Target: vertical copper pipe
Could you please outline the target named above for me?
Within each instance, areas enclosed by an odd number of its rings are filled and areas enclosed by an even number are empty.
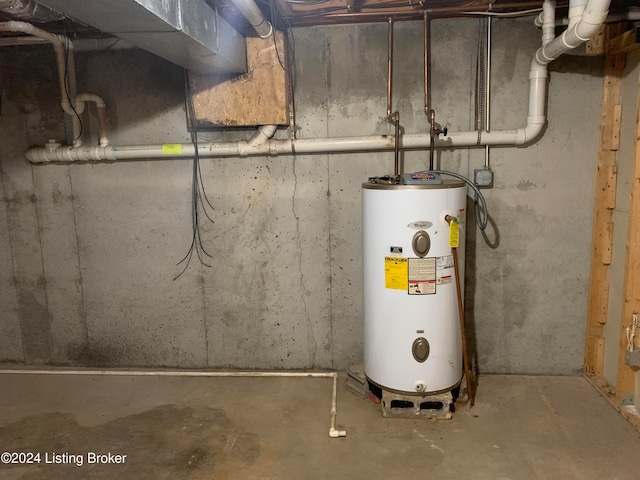
[[[470,404],[470,407],[473,407],[475,402],[475,388],[473,385],[471,375],[471,369],[469,363],[469,358],[466,337],[466,332],[464,314],[464,310],[462,300],[461,289],[459,275],[459,266],[458,261],[457,248],[453,246],[452,250],[454,263],[454,271],[456,278],[456,288],[458,300],[458,307],[462,341],[463,353],[463,360],[468,396]]]
[[[436,134],[435,117],[435,112],[432,108],[429,112],[430,132],[429,160],[429,170],[434,170],[434,160],[435,138]]]
[[[392,94],[393,54],[393,20],[389,17],[388,24],[388,59],[387,92],[387,116],[391,116],[392,112]]]
[[[425,114],[429,116],[430,106],[430,82],[429,78],[430,56],[429,44],[430,36],[430,22],[428,18],[428,15],[425,11],[423,20],[424,24],[424,104]]]
[[[399,142],[400,124],[399,120],[401,116],[397,110],[393,115],[395,119],[395,130],[394,153],[394,175],[397,177],[399,174]]]
[[[467,343],[466,338],[466,333],[464,313],[464,309],[462,301],[462,296],[459,272],[459,264],[458,260],[457,247],[452,247],[452,251],[454,264],[454,272],[456,280],[456,288],[458,304],[459,319],[461,331],[461,336],[463,352],[463,366],[466,379],[467,391],[470,407],[473,407],[475,402],[475,387],[472,382]],[[450,215],[445,215],[445,221],[450,224],[453,219]]]

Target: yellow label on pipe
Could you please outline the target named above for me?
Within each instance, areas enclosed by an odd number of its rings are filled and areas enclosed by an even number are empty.
[[[449,241],[449,246],[452,248],[457,248],[459,245],[459,225],[456,218],[452,218],[450,222]]]
[[[174,155],[181,154],[182,152],[182,145],[180,144],[163,144],[162,147],[162,153],[165,155]]]

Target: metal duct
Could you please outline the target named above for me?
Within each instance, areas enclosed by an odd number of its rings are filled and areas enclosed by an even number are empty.
[[[42,3],[63,13],[67,16],[123,39],[135,45],[192,71],[202,74],[237,74],[246,72],[246,48],[245,39],[223,19],[218,16],[216,11],[202,0],[96,0],[88,1],[66,0],[43,0]]]
[[[36,2],[35,0],[0,0],[0,11],[8,14],[17,19],[26,20],[38,23],[44,23],[54,21],[59,21],[65,18],[62,14]]]

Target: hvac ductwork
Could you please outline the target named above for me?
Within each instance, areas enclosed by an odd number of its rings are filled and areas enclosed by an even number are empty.
[[[38,23],[44,23],[54,21],[59,21],[65,19],[64,15],[41,4],[40,4],[34,0],[0,0],[0,11],[8,14],[17,19]]]
[[[123,39],[134,45],[157,55],[196,73],[203,74],[240,74],[246,72],[246,50],[245,39],[223,19],[218,16],[216,11],[202,0],[93,0],[89,1],[67,0],[44,0],[41,2],[63,13],[68,17],[89,25],[97,29]]]

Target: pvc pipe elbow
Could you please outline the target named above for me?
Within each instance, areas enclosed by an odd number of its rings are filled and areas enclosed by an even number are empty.
[[[346,435],[347,435],[345,430],[338,430],[334,428],[330,428],[329,432],[329,436],[332,438],[346,437]]]
[[[539,12],[541,13],[534,19],[534,24],[537,28],[541,28],[543,24],[543,18],[542,20],[543,12]]]

